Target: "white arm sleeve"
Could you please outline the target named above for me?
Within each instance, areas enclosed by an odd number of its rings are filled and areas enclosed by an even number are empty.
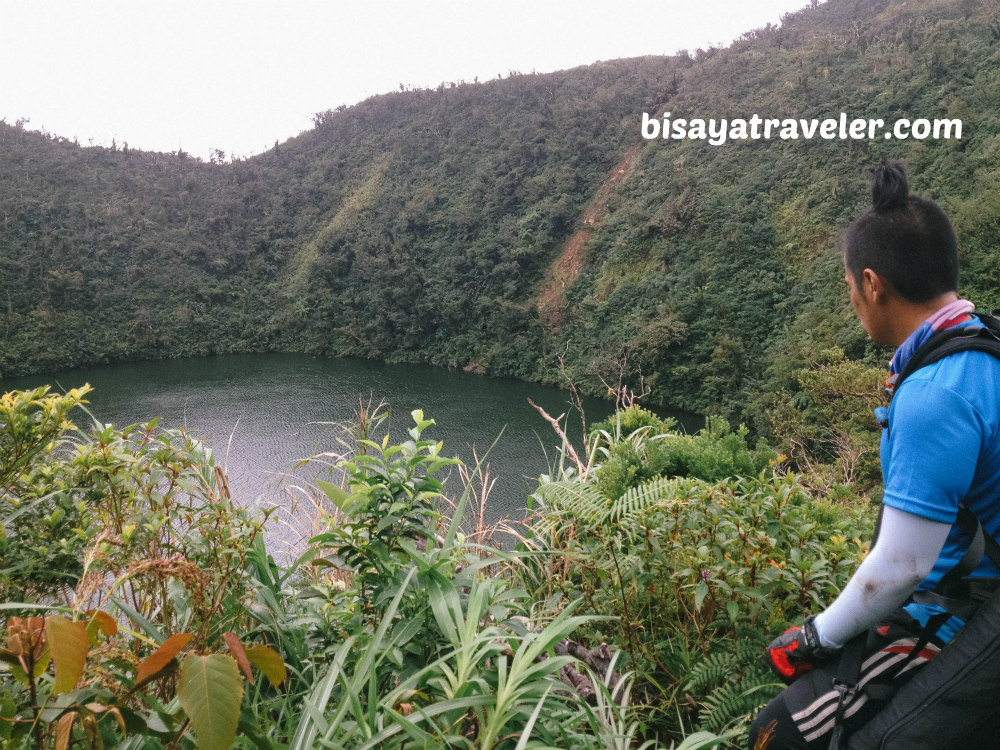
[[[902,604],[931,571],[953,524],[934,521],[884,505],[880,529],[876,543],[833,604],[817,616],[815,622],[819,639],[823,646],[841,647],[854,636],[883,619]]]

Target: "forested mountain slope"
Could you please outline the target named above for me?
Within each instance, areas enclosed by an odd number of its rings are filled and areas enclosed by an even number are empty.
[[[837,234],[867,201],[865,167],[887,157],[907,159],[915,191],[937,199],[953,217],[963,248],[964,292],[984,308],[1000,304],[997,241],[1000,237],[1000,3],[962,0],[832,0],[787,17],[782,26],[752,31],[726,49],[600,63],[574,70],[392,93],[315,117],[315,128],[261,155],[231,163],[203,163],[183,154],[149,154],[125,147],[90,148],[0,123],[0,371],[7,375],[113,360],[237,351],[284,350],[426,362],[530,379],[557,380],[560,356],[574,380],[595,393],[623,377],[652,386],[652,402],[737,415],[759,394],[789,386],[789,375],[820,349],[838,345],[854,357],[878,361],[846,304]],[[713,145],[704,140],[645,140],[641,131],[642,114],[680,118],[884,118],[962,118],[962,139],[750,140]]]

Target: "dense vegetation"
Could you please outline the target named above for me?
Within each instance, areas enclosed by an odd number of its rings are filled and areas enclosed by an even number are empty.
[[[0,126],[0,371],[8,375],[113,360],[238,351],[291,350],[431,363],[529,379],[559,381],[559,356],[579,387],[599,394],[622,379],[638,389],[641,371],[651,402],[718,413],[775,439],[772,408],[800,391],[794,372],[816,364],[823,350],[840,348],[850,360],[880,361],[845,304],[836,234],[867,200],[864,167],[889,156],[907,159],[915,191],[937,198],[953,217],[963,246],[963,291],[985,309],[999,302],[996,265],[998,186],[996,58],[1000,11],[996,3],[961,0],[830,0],[786,17],[782,26],[752,30],[730,46],[665,57],[613,61],[553,74],[527,75],[389,94],[315,115],[315,128],[250,159],[204,163],[185,154],[148,154],[127,147],[87,148],[10,123]],[[962,140],[852,141],[644,141],[639,131],[642,112],[680,117],[879,117],[961,117]]]
[[[442,473],[464,467],[428,435],[434,423],[416,410],[406,437],[391,439],[380,410],[360,412],[337,472],[317,487],[315,536],[302,542],[300,558],[279,564],[265,548],[270,510],[251,511],[234,502],[208,448],[181,432],[146,425],[76,427],[86,387],[58,397],[41,388],[0,398],[0,528],[7,529],[0,545],[0,740],[10,748],[433,748],[622,750],[675,746],[693,750],[740,738],[750,714],[780,688],[760,658],[767,637],[834,596],[861,555],[872,525],[865,511],[812,500],[794,476],[774,473],[775,455],[717,420],[695,436],[682,436],[649,412],[632,406],[594,429],[581,452],[562,450],[560,470],[542,478],[532,500],[534,511],[507,552],[484,543],[504,530],[481,528],[464,510],[486,488],[472,480],[453,507],[442,501]]]
[[[295,561],[275,561],[263,543],[270,516],[235,503],[209,449],[183,432],[146,426],[75,428],[69,415],[87,393],[13,392],[0,399],[0,738],[15,747],[291,747],[620,748],[709,745],[740,734],[749,714],[778,689],[758,659],[767,637],[834,595],[864,551],[879,483],[874,406],[885,353],[869,344],[846,302],[836,234],[867,200],[864,166],[889,156],[907,159],[915,191],[938,199],[953,218],[963,247],[963,292],[985,309],[998,304],[997,66],[1000,3],[962,0],[829,0],[748,34],[727,48],[391,94],[315,116],[315,128],[259,156],[233,161],[79,145],[0,122],[0,370],[9,375],[105,361],[239,351],[289,350],[429,363],[561,383],[616,396],[622,408],[541,479],[515,548],[493,549],[486,529],[457,525],[475,482],[449,522],[438,477],[461,467],[424,433],[432,426],[418,411],[407,438],[383,434],[378,414],[361,414],[353,448],[317,494],[317,532]],[[960,117],[961,141],[645,142],[638,131],[643,111],[697,117]],[[638,393],[649,401],[714,414],[700,434],[687,436],[632,403]]]

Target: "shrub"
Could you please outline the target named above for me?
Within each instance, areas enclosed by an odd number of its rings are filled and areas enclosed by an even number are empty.
[[[794,476],[774,477],[763,475],[710,482],[694,479],[651,479],[614,499],[607,499],[598,483],[556,482],[541,485],[534,496],[538,512],[531,546],[554,556],[542,599],[555,593],[569,600],[581,597],[588,603],[583,612],[615,615],[616,626],[591,626],[587,631],[593,639],[607,639],[626,653],[637,676],[637,689],[651,704],[649,727],[666,736],[680,737],[685,726],[698,725],[717,732],[764,703],[781,688],[761,665],[763,648],[773,635],[834,598],[864,554],[872,520],[863,511],[835,509],[808,496]]]
[[[749,431],[742,426],[734,433],[722,417],[709,417],[705,427],[692,437],[675,431],[673,419],[660,420],[646,410],[634,406],[621,411],[621,420],[609,419],[592,432],[592,438],[604,460],[595,472],[597,483],[608,498],[620,497],[629,489],[656,477],[689,477],[710,481],[739,476],[756,476],[767,468],[776,455],[765,443],[761,442],[752,451],[745,441]],[[604,429],[604,425],[612,425],[612,430]]]
[[[127,737],[149,747],[186,745],[229,746],[238,731],[244,699],[243,677],[255,684],[251,664],[260,668],[275,687],[284,680],[284,662],[273,648],[238,637],[254,592],[246,585],[248,560],[268,518],[234,505],[224,473],[215,466],[211,450],[181,431],[157,429],[156,421],[120,429],[99,424],[90,432],[70,431],[69,411],[82,401],[86,388],[55,397],[44,389],[3,395],[3,525],[8,532],[3,545],[5,595],[6,637],[0,660],[7,668],[0,672],[0,730],[13,748],[24,745],[65,747],[70,743],[119,746]],[[257,738],[253,722],[243,722],[242,733]],[[66,522],[73,532],[57,540]],[[58,597],[68,602],[64,608],[51,603]]]
[[[635,404],[625,408],[617,410],[615,414],[607,419],[592,426],[591,431],[592,439],[601,433],[608,433],[616,436],[629,435],[643,427],[650,427],[655,435],[675,431],[677,421],[671,418],[661,419],[651,411]]]
[[[804,483],[818,494],[834,499],[847,500],[866,496],[877,501],[881,498],[881,472],[879,460],[880,429],[872,410],[886,402],[882,386],[886,374],[884,370],[846,359],[843,350],[832,348],[821,352],[808,366],[793,373],[799,390],[794,396],[783,392],[759,398],[762,421],[791,468],[801,474]]]
[[[72,588],[82,572],[82,551],[94,533],[94,523],[84,491],[77,487],[76,479],[65,457],[69,449],[66,435],[73,427],[68,412],[83,402],[90,389],[88,385],[63,395],[48,394],[48,386],[30,391],[13,391],[0,396],[0,549],[0,598],[5,600],[57,595]]]

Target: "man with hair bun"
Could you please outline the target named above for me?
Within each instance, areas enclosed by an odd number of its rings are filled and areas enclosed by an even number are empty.
[[[768,663],[789,687],[763,709],[750,728],[751,749],[827,748],[839,742],[838,734],[863,726],[883,707],[895,688],[907,681],[961,629],[965,622],[935,596],[943,577],[959,566],[973,538],[959,519],[961,505],[973,513],[989,537],[1000,538],[1000,359],[986,352],[964,350],[905,374],[888,410],[876,410],[884,429],[880,447],[885,495],[872,548],[842,592],[829,607],[775,639],[767,649]],[[958,297],[958,247],[948,216],[931,200],[910,195],[904,164],[891,161],[874,171],[871,205],[849,226],[844,243],[845,279],[852,306],[873,341],[897,348],[890,364],[890,390],[908,362],[935,333],[951,328],[984,325],[972,313],[975,305]],[[987,555],[965,572],[982,579],[1000,576]]]

